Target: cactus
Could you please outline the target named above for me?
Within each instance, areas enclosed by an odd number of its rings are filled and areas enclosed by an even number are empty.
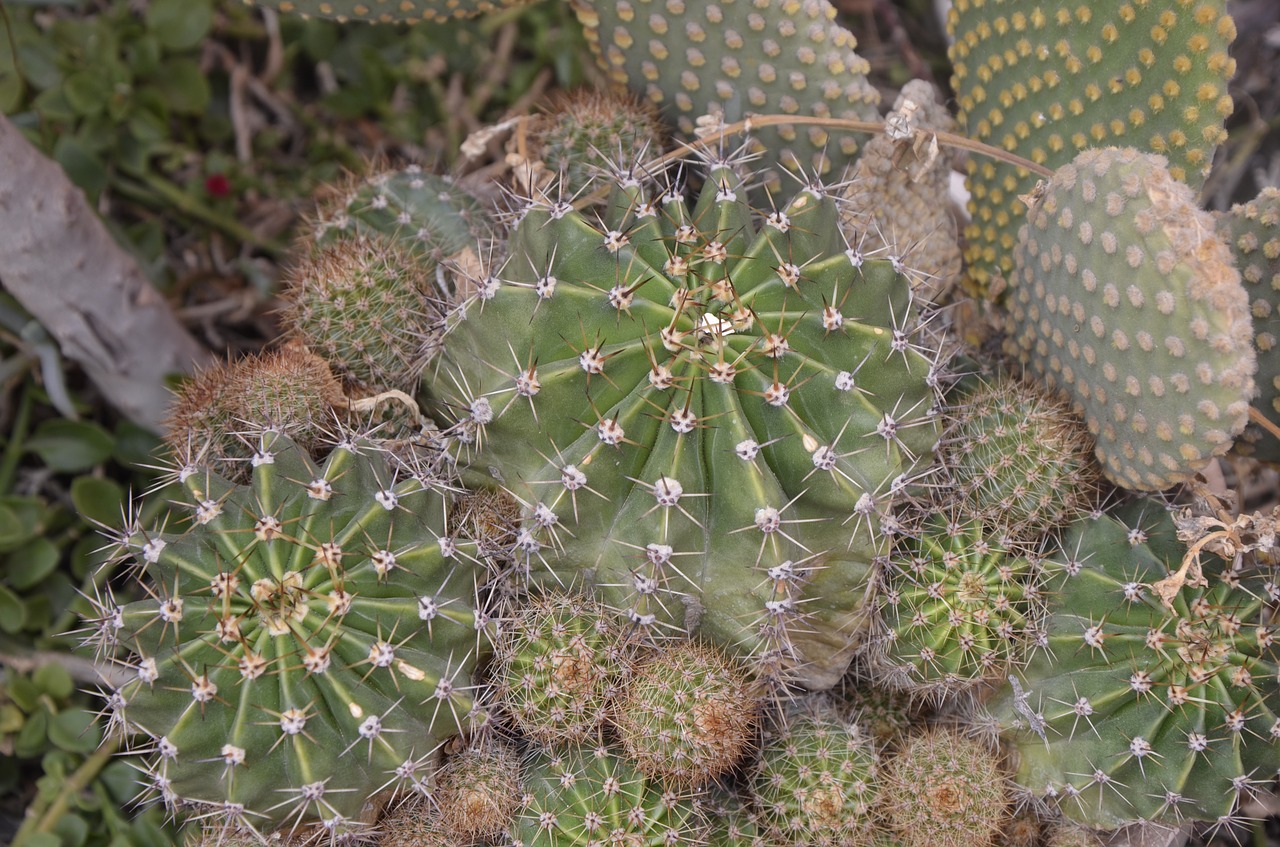
[[[918,296],[927,302],[941,302],[958,281],[962,270],[955,220],[948,203],[952,157],[925,142],[917,148],[916,141],[931,132],[955,130],[955,121],[937,98],[933,84],[915,79],[904,86],[885,122],[889,130],[868,140],[854,166],[853,177],[844,193],[848,202],[843,206],[843,228],[868,253],[884,250],[903,257],[914,271],[909,277]]]
[[[670,845],[699,843],[705,838],[707,827],[692,799],[663,789],[656,780],[644,776],[605,748],[574,748],[554,754],[536,753],[526,768],[526,792],[522,808],[511,830],[511,843],[516,847],[583,847],[600,843]]]
[[[643,772],[678,788],[699,788],[734,768],[756,741],[757,724],[762,708],[764,691],[747,666],[715,649],[691,641],[669,643],[642,660],[613,707],[613,720],[628,758]]]
[[[842,681],[841,695],[856,723],[870,735],[879,751],[895,748],[914,726],[925,721],[930,713],[926,697],[919,697],[914,692],[886,687],[873,680],[870,669],[862,669],[859,674],[851,674]]]
[[[1224,0],[1136,1],[1102,5],[1022,3],[1016,0],[955,0],[948,17],[948,30],[954,41],[950,51],[960,121],[968,135],[1056,170],[1086,148],[1121,143],[1168,157],[1173,176],[1197,189],[1207,174],[1216,146],[1226,138],[1223,122],[1234,108],[1227,87],[1236,65],[1226,52],[1236,33]],[[992,290],[993,278],[1013,272],[1013,252],[1024,211],[1019,198],[1032,192],[1037,179],[1023,168],[972,158],[968,164],[971,222],[965,230],[968,271],[978,290]]]
[[[946,424],[938,453],[958,507],[985,522],[991,536],[1014,544],[1031,543],[1087,512],[1098,499],[1101,480],[1099,470],[1092,456],[1093,444],[1082,421],[1062,402],[1030,383],[1002,376],[978,386],[944,409]]]
[[[1280,424],[1280,307],[1280,188],[1264,188],[1253,201],[1233,206],[1229,214],[1220,215],[1217,219],[1219,235],[1233,248],[1238,268],[1248,291],[1254,328],[1254,340],[1259,369],[1255,379],[1261,394],[1253,405],[1274,424]],[[1280,463],[1280,440],[1256,424],[1250,424],[1236,443],[1237,451],[1270,463]]]
[[[128,525],[117,535],[122,557],[133,563],[147,597],[123,606],[103,602],[91,640],[130,676],[109,695],[106,712],[114,730],[123,731],[152,781],[154,791],[167,805],[198,816],[262,828],[318,822],[331,834],[360,828],[366,801],[383,790],[418,787],[437,744],[472,721],[471,674],[488,640],[477,594],[478,568],[467,560],[472,543],[445,536],[441,483],[391,466],[374,447],[353,437],[344,439],[320,466],[284,436],[265,431],[254,459],[252,483],[238,487],[201,468],[181,469],[185,494],[174,526]]]
[[[579,197],[595,184],[600,176],[612,173],[650,174],[663,148],[666,133],[653,106],[628,92],[604,92],[591,89],[577,89],[551,98],[543,113],[530,120],[523,132],[518,132],[509,148],[508,162],[514,166],[516,179],[528,187],[548,190],[566,197]]]
[[[1136,821],[1217,820],[1231,814],[1238,794],[1274,776],[1280,756],[1280,653],[1276,642],[1277,574],[1202,556],[1178,540],[1174,523],[1161,503],[1140,500],[1111,514],[1085,519],[1069,527],[1059,549],[1044,560],[1050,604],[1044,647],[992,704],[992,712],[1018,756],[1017,783],[1054,800],[1065,815],[1090,827],[1108,829]],[[1170,577],[1182,562],[1195,569]]]
[[[1030,203],[1028,222],[1020,231],[1011,288],[1011,352],[1052,387],[1068,393],[1096,439],[1096,454],[1107,477],[1118,485],[1137,490],[1162,490],[1187,479],[1228,448],[1247,422],[1255,365],[1247,297],[1226,246],[1215,236],[1211,217],[1197,208],[1190,188],[1170,178],[1163,158],[1125,147],[1088,150],[1059,170]]]
[[[556,744],[581,742],[597,731],[605,719],[608,702],[627,672],[630,651],[618,626],[598,603],[586,598],[562,594],[548,594],[531,600],[506,626],[506,636],[499,645],[500,662],[495,675],[498,696],[518,728],[534,742],[548,748]]]
[[[890,560],[879,595],[888,634],[882,673],[890,687],[940,694],[957,691],[986,679],[1002,676],[1021,656],[1033,634],[1040,594],[1035,569],[1027,558],[1009,553],[979,519],[956,512],[930,515],[913,537],[904,537]]]
[[[868,843],[874,827],[874,802],[878,787],[878,758],[869,736],[855,723],[848,721],[836,710],[818,706],[794,710],[767,739],[751,783],[752,800],[771,837],[790,844],[840,847]]]
[[[920,466],[937,438],[931,412],[938,375],[917,324],[906,279],[888,260],[869,261],[840,236],[834,202],[817,184],[758,224],[744,200],[742,182],[728,162],[715,160],[695,209],[687,209],[674,186],[649,195],[633,181],[619,184],[603,227],[563,204],[529,203],[509,241],[507,263],[471,286],[479,293],[448,338],[447,360],[430,376],[432,392],[456,417],[455,433],[470,447],[473,466],[490,471],[525,508],[519,549],[534,581],[568,584],[584,575],[606,602],[649,629],[675,628],[760,657],[764,663],[808,663],[801,672],[829,687],[842,672],[863,616],[869,564],[883,549],[877,519]]]
[[[694,135],[699,117],[712,114],[727,122],[740,121],[751,113],[878,120],[879,94],[864,76],[871,66],[854,52],[856,38],[835,22],[836,10],[827,0],[779,0],[700,3],[617,0],[570,0],[600,65],[615,85],[625,86],[653,102],[686,137]],[[854,159],[860,141],[850,133],[832,133],[820,127],[786,125],[761,129],[754,139],[763,156],[762,171],[778,165],[803,174],[840,174]]]
[[[508,829],[520,804],[521,792],[519,757],[513,748],[496,740],[482,738],[476,740],[450,758],[434,779],[430,800],[439,809],[438,826],[449,843],[466,844],[497,838]]]
[[[947,728],[935,728],[911,738],[897,754],[888,760],[882,772],[880,806],[900,847],[989,847],[1008,819],[1011,807],[1009,780],[1000,767],[1000,756],[980,742]]]
[[[527,2],[529,0],[255,0],[261,5],[287,13],[338,19],[339,21],[360,20],[381,23],[394,23],[424,21],[441,22],[457,18],[471,17]]]
[[[249,438],[257,421],[289,437],[309,452],[319,447],[347,405],[342,388],[324,360],[298,347],[291,346],[212,367],[181,388],[169,414],[166,441],[170,451],[187,462],[206,464],[224,477],[243,483],[251,473],[250,461],[257,448],[257,438]]]

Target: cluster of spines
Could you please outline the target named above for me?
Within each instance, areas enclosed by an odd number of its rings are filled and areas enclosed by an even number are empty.
[[[714,158],[698,201],[689,209],[676,185],[647,187],[623,179],[599,224],[562,203],[532,202],[522,211],[501,268],[471,286],[477,293],[448,339],[448,364],[431,376],[430,389],[458,418],[453,430],[477,467],[499,467],[508,492],[523,504],[524,527],[515,547],[535,581],[572,582],[586,562],[602,599],[645,628],[686,630],[759,657],[763,663],[833,679],[844,669],[864,610],[861,601],[871,560],[884,549],[878,522],[933,449],[939,367],[917,321],[909,283],[899,260],[867,258],[840,235],[835,200],[815,183],[786,206],[755,218],[733,162]]]
[[[284,436],[266,431],[252,462],[252,482],[240,487],[196,466],[180,472],[186,493],[169,527],[126,526],[119,533],[120,555],[133,565],[147,597],[120,607],[109,599],[100,604],[89,639],[102,656],[129,671],[129,679],[109,694],[105,714],[133,751],[143,754],[152,792],[167,805],[207,819],[253,828],[296,827],[313,819],[334,834],[360,830],[366,800],[384,790],[417,785],[439,741],[467,726],[472,717],[471,674],[488,643],[485,612],[477,596],[478,568],[469,557],[470,542],[445,536],[441,483],[390,464],[372,444],[346,437],[320,466]]]
[[[1065,392],[1088,425],[1103,472],[1117,485],[1137,490],[1161,490],[1186,480],[1229,447],[1247,422],[1255,365],[1247,297],[1227,246],[1215,235],[1212,217],[1198,208],[1192,189],[1170,177],[1164,158],[1129,148],[1096,148],[1081,153],[1035,193],[1014,256],[1017,269],[1010,280],[1010,352],[1051,388]]]
[[[1174,177],[1197,189],[1208,172],[1215,147],[1225,139],[1224,121],[1234,108],[1227,88],[1236,64],[1226,53],[1237,32],[1223,0],[1127,0],[1103,6],[1072,0],[1026,4],[1008,0],[956,0],[948,15],[948,31],[954,40],[950,52],[960,122],[970,136],[1050,168],[1061,167],[1086,148],[1122,143],[1168,157]],[[968,164],[972,222],[966,229],[968,273],[978,289],[996,294],[992,280],[1013,272],[1013,250],[1025,210],[1019,198],[1032,192],[1037,178],[1024,169],[975,156]]]
[[[1015,674],[994,704],[992,712],[1018,756],[1017,784],[1054,802],[1066,816],[1096,829],[1110,829],[1133,821],[1227,820],[1240,797],[1274,775],[1280,749],[1280,657],[1275,620],[1280,595],[1274,571],[1187,550],[1163,504],[1140,500],[1113,513],[1083,519],[1069,527],[1058,550],[1044,559],[1049,612],[1043,649]]]

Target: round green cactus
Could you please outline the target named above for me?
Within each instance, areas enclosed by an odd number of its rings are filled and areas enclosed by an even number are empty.
[[[1039,597],[1036,570],[1027,558],[1009,553],[979,518],[937,514],[927,519],[913,537],[904,537],[900,549],[891,556],[880,595],[888,635],[882,672],[894,688],[942,693],[960,689],[1005,673],[1009,665],[1020,658],[1033,635]]]
[[[846,666],[863,621],[871,562],[886,549],[878,521],[927,458],[936,440],[935,391],[939,372],[913,309],[909,281],[890,260],[869,260],[842,238],[834,201],[816,184],[760,221],[747,205],[743,183],[729,161],[714,160],[696,205],[689,209],[675,186],[648,192],[634,180],[621,183],[602,219],[579,214],[566,203],[527,205],[509,241],[507,262],[471,286],[478,292],[447,340],[447,360],[430,377],[430,392],[456,416],[455,434],[468,447],[474,468],[487,469],[525,508],[518,548],[534,582],[569,584],[584,577],[604,601],[642,627],[683,631],[758,657],[768,666],[798,666],[809,681],[831,686]]]
[[[1170,177],[1164,158],[1126,147],[1087,150],[1063,167],[1031,198],[1027,221],[1020,231],[1010,292],[1010,352],[1051,387],[1066,393],[1096,439],[1096,454],[1105,474],[1119,486],[1139,490],[1162,490],[1187,479],[1229,448],[1247,421],[1256,364],[1247,296],[1226,245],[1215,234],[1212,216],[1199,209],[1192,189]]]
[[[587,847],[601,843],[667,845],[702,843],[708,827],[692,799],[663,788],[656,779],[644,776],[605,748],[573,748],[558,753],[536,753],[526,768],[524,803],[511,830],[511,843],[517,847]]]
[[[790,844],[823,847],[846,847],[870,842],[874,824],[874,803],[878,790],[878,758],[869,734],[834,710],[818,707],[794,711],[767,740],[751,783],[752,801],[772,835]]]
[[[186,494],[167,526],[128,525],[117,535],[122,555],[135,566],[147,597],[124,605],[103,603],[91,638],[130,678],[109,694],[107,709],[113,728],[126,734],[161,800],[184,813],[258,827],[315,822],[334,834],[360,828],[367,800],[385,789],[418,787],[439,742],[473,722],[472,671],[487,645],[486,620],[476,593],[482,575],[468,553],[474,544],[445,535],[443,483],[391,465],[375,447],[354,438],[344,439],[320,466],[289,439],[266,431],[254,456],[252,482],[238,487],[197,466],[179,471]]]
[[[1232,813],[1238,794],[1275,775],[1280,756],[1280,654],[1276,634],[1280,589],[1276,573],[1203,555],[1196,569],[1173,581],[1169,605],[1163,604],[1153,586],[1165,587],[1189,554],[1163,504],[1140,500],[1112,514],[1082,520],[1069,528],[1058,550],[1044,560],[1050,608],[1044,645],[1027,667],[1018,671],[991,709],[1017,753],[1017,783],[1054,800],[1066,816],[1093,828],[1110,829],[1133,821],[1217,820]]]

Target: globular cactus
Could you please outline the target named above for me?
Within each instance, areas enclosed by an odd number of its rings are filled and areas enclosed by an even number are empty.
[[[1253,201],[1233,206],[1230,212],[1217,217],[1218,233],[1232,249],[1249,297],[1254,330],[1254,341],[1258,363],[1258,372],[1255,378],[1260,394],[1253,406],[1273,423],[1280,426],[1280,189],[1269,187],[1263,189]],[[1280,440],[1257,424],[1250,424],[1237,442],[1236,451],[1270,463],[1280,463]]]
[[[431,803],[438,808],[438,827],[449,844],[470,844],[498,838],[510,827],[521,800],[521,764],[519,756],[513,747],[491,738],[479,737],[451,757],[434,777],[430,790]]]
[[[494,676],[499,699],[517,727],[531,740],[544,747],[581,742],[597,733],[606,716],[608,703],[627,674],[631,651],[619,624],[597,601],[568,594],[551,593],[531,599],[504,624],[505,637],[499,642],[499,661]]]
[[[1188,551],[1163,504],[1140,500],[1113,513],[1076,522],[1044,562],[1050,606],[1045,642],[1028,666],[1016,673],[990,708],[1015,753],[1017,784],[1054,801],[1066,816],[1092,828],[1109,829],[1135,821],[1217,820],[1232,813],[1238,795],[1273,777],[1280,758],[1280,654],[1276,634],[1280,594],[1275,573],[1223,561],[1207,553]]]
[[[1127,148],[1099,148],[1086,151],[1061,168],[1030,202],[1027,224],[1020,230],[1010,294],[1011,321],[1009,351],[1050,387],[1067,393],[1096,440],[1096,453],[1106,476],[1119,486],[1139,490],[1162,490],[1185,480],[1228,449],[1247,421],[1256,364],[1247,297],[1227,246],[1215,235],[1212,218],[1197,207],[1192,190],[1169,175],[1164,158]]]
[[[743,182],[729,161],[714,159],[695,208],[688,209],[675,185],[650,191],[635,181],[620,182],[604,219],[578,214],[566,203],[529,203],[509,240],[508,261],[471,285],[478,293],[448,338],[446,360],[430,374],[430,391],[456,417],[455,434],[469,448],[473,467],[490,472],[524,507],[518,550],[534,582],[568,584],[582,578],[608,604],[651,631],[680,630],[778,665],[797,666],[809,681],[830,686],[844,669],[868,608],[864,603],[871,561],[885,550],[878,520],[927,459],[937,436],[932,412],[940,372],[917,322],[907,278],[889,260],[868,260],[841,237],[835,201],[817,183],[759,222],[746,203]]]
[[[359,20],[382,23],[397,23],[423,21],[442,22],[450,19],[471,17],[529,1],[527,0],[249,0],[282,12],[336,19],[340,21]]]
[[[616,86],[624,86],[650,100],[687,138],[696,132],[698,118],[712,113],[731,123],[755,113],[878,120],[879,94],[865,76],[871,66],[855,52],[856,38],[835,21],[836,9],[826,0],[731,0],[717,3],[663,2],[656,0],[571,0],[599,63]],[[761,170],[777,165],[806,174],[839,174],[853,161],[861,140],[853,134],[834,132],[820,126],[786,125],[759,129],[754,138],[764,159]]]
[[[243,483],[251,473],[250,460],[258,448],[256,430],[264,425],[294,440],[303,450],[316,450],[345,415],[347,404],[341,385],[323,359],[294,345],[220,364],[198,375],[181,388],[170,412],[165,439],[171,453],[188,461],[207,465],[223,476]]]
[[[992,537],[1015,543],[1033,543],[1090,510],[1098,499],[1102,479],[1093,455],[1093,443],[1082,420],[1065,403],[1029,382],[999,375],[962,394],[944,409],[945,428],[938,448],[939,461],[955,501],[967,513],[981,519]]]
[[[887,761],[882,771],[880,807],[899,847],[990,847],[1011,815],[1010,782],[1000,765],[1000,754],[978,741],[950,728],[933,728],[909,739],[898,752]]]
[[[626,755],[641,771],[677,788],[699,788],[733,769],[756,743],[757,727],[764,703],[765,690],[746,665],[716,649],[690,641],[669,642],[641,660],[614,704],[612,717]]]
[[[183,814],[266,829],[314,823],[333,835],[360,829],[370,799],[384,790],[420,788],[437,745],[473,722],[472,670],[487,648],[486,616],[476,595],[482,574],[469,558],[472,543],[445,535],[442,483],[391,465],[375,447],[354,437],[345,438],[319,466],[284,436],[265,431],[254,459],[251,484],[236,486],[197,466],[180,469],[184,494],[168,524],[148,528],[132,522],[118,533],[120,553],[141,579],[146,598],[123,605],[102,602],[90,640],[130,677],[110,693],[104,714],[139,756],[157,797]]]
[[[925,721],[930,713],[928,698],[917,696],[915,692],[890,688],[873,679],[869,669],[860,669],[860,673],[847,676],[839,689],[842,699],[856,723],[868,733],[880,751],[896,747],[913,727]]]
[[[1019,661],[1035,635],[1040,593],[1036,569],[1027,557],[1008,551],[1000,538],[992,534],[982,520],[958,511],[937,513],[927,518],[911,537],[904,536],[889,559],[879,594],[886,636],[880,673],[890,687],[939,695],[954,693],[987,679],[1002,677],[1012,663]]]
[[[901,257],[912,269],[910,277],[917,295],[927,302],[941,302],[960,279],[962,265],[955,220],[948,203],[952,156],[929,143],[929,132],[955,131],[955,122],[945,106],[939,102],[933,85],[923,80],[911,80],[903,88],[886,120],[887,131],[869,138],[858,157],[845,193],[843,228],[868,253],[883,251]]]
[[[752,801],[771,836],[789,844],[822,847],[852,847],[870,842],[875,823],[874,804],[878,791],[878,757],[868,733],[834,709],[818,706],[794,710],[768,737],[751,781]]]
[[[1236,67],[1227,51],[1237,32],[1223,0],[1130,1],[1105,4],[1054,4],[1013,0],[956,0],[949,11],[948,30],[954,42],[949,51],[960,122],[969,136],[1055,170],[1086,148],[1119,143],[1168,157],[1173,177],[1197,189],[1207,175],[1215,148],[1227,137],[1222,123],[1234,108],[1227,87]],[[1016,166],[975,158],[968,163],[971,222],[965,230],[968,270],[977,290],[990,291],[995,276],[1008,277],[1013,270],[1013,251],[1025,210],[1018,198],[1032,192],[1037,177]]]
[[[577,847],[602,843],[660,845],[700,844],[706,837],[707,826],[692,798],[664,788],[657,780],[643,775],[606,748],[575,747],[554,753],[536,753],[526,765],[524,801],[509,835],[513,847]]]
[[[518,130],[508,146],[507,163],[513,167],[515,179],[529,191],[540,189],[566,197],[579,197],[596,184],[602,176],[617,173],[646,174],[656,170],[658,157],[662,154],[666,133],[654,107],[629,92],[606,92],[593,89],[577,89],[552,97],[543,112]]]

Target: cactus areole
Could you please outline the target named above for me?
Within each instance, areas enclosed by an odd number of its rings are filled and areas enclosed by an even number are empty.
[[[564,202],[526,205],[503,254],[510,257],[487,278],[472,281],[474,295],[447,343],[447,362],[432,376],[434,393],[456,416],[455,430],[475,460],[522,502],[525,515],[515,550],[533,582],[564,584],[583,579],[636,624],[659,631],[695,632],[777,669],[797,669],[809,685],[833,685],[860,630],[872,561],[885,550],[879,524],[896,494],[927,459],[935,443],[935,369],[911,302],[910,284],[900,261],[865,257],[840,234],[836,204],[820,185],[810,185],[785,207],[755,214],[731,162],[713,160],[695,206],[687,206],[677,185],[621,179],[605,213],[581,214]]]

